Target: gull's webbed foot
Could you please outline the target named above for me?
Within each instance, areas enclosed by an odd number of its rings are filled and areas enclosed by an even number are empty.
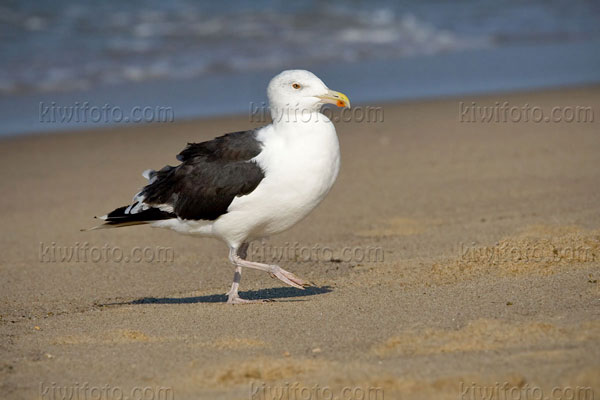
[[[279,266],[273,265],[271,271],[269,271],[271,276],[278,279],[287,284],[293,287],[303,290],[307,286],[312,285],[307,281],[303,280],[292,273],[283,269]]]
[[[274,300],[270,299],[255,299],[251,300],[247,299],[242,299],[241,297],[237,296],[232,296],[230,295],[227,300],[227,304],[255,304],[262,303],[271,302]]]

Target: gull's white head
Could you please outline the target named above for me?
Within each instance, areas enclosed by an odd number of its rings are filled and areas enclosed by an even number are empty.
[[[339,107],[350,107],[350,102],[347,96],[342,93],[331,90],[314,74],[306,70],[286,70],[277,75],[270,81],[267,91],[272,114],[278,114],[289,111],[312,112],[318,112],[323,104],[329,103],[335,104]]]

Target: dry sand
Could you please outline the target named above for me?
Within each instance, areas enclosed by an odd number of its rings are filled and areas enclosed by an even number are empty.
[[[79,229],[95,224],[91,218],[126,203],[144,182],[141,171],[170,163],[186,142],[207,140],[221,133],[248,128],[248,117],[225,118],[10,139],[0,142],[2,185],[0,204],[2,227],[0,267],[0,399],[58,399],[75,392],[81,398],[129,396],[135,388],[148,388],[145,398],[204,399],[270,398],[270,390],[284,390],[283,398],[362,398],[409,399],[484,398],[487,389],[497,398],[518,392],[522,398],[578,393],[600,395],[600,87],[384,105],[384,123],[338,123],[343,162],[339,179],[329,196],[308,218],[286,233],[271,238],[264,246],[328,247],[336,252],[307,261],[289,256],[280,264],[317,285],[304,291],[286,287],[257,270],[243,273],[242,297],[277,299],[272,303],[237,306],[223,304],[233,274],[223,243],[142,227],[80,233]],[[459,101],[492,104],[506,100],[515,105],[538,105],[548,112],[553,106],[594,106],[595,123],[459,123]],[[53,262],[47,248],[87,244],[91,247],[116,246],[128,254],[134,247],[172,247],[174,262]],[[384,257],[365,260],[340,256],[342,248],[381,249]]]

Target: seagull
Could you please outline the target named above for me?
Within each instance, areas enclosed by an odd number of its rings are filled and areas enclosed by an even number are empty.
[[[340,155],[339,144],[334,124],[321,111],[322,105],[329,103],[342,107],[350,107],[350,101],[345,94],[331,90],[314,74],[305,70],[286,70],[275,76],[268,85],[267,94],[273,123],[259,128],[226,134],[206,142],[190,143],[177,155],[179,165],[165,167],[157,171],[148,169],[142,174],[149,182],[133,197],[132,204],[118,208],[102,217],[104,224],[91,229],[121,227],[144,224],[159,228],[170,229],[182,234],[217,238],[226,243],[229,249],[229,259],[235,268],[232,286],[226,294],[231,305],[265,301],[241,299],[238,292],[243,267],[264,271],[288,285],[302,290],[309,283],[278,266],[247,260],[247,252],[250,242],[287,230],[308,215],[324,198],[333,186],[340,168]]]

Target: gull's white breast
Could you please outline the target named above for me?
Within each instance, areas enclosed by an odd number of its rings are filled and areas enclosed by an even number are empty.
[[[248,195],[235,198],[224,215],[214,222],[212,229],[214,235],[221,237],[231,244],[237,244],[246,238],[254,239],[277,233],[289,228],[303,218],[322,201],[335,182],[340,166],[339,144],[334,125],[323,114],[319,113],[306,122],[281,122],[276,125],[270,125],[259,131],[258,138],[263,144],[263,151],[254,159],[265,172],[265,177],[254,191]]]

